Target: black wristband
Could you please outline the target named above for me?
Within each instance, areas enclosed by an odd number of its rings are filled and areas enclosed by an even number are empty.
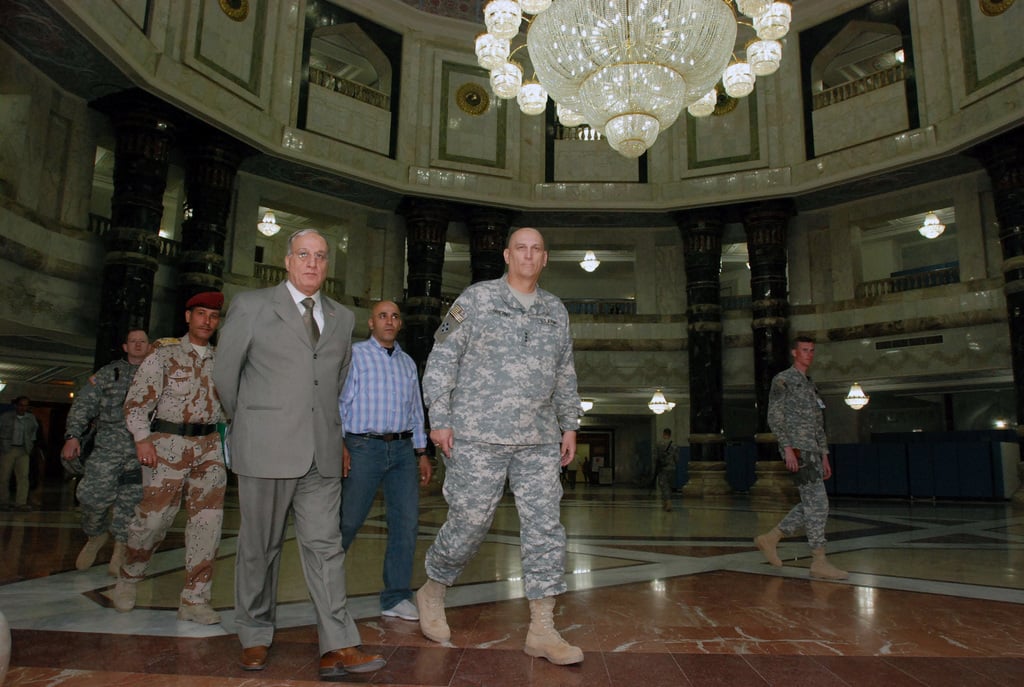
[[[416,457],[420,457],[429,456],[428,452],[424,449],[416,449],[414,452]]]

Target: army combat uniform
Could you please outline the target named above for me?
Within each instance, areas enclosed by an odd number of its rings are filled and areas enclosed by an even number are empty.
[[[179,509],[183,492],[188,517],[185,534],[186,558],[186,578],[181,597],[182,605],[206,605],[210,601],[214,559],[220,541],[227,476],[217,424],[223,420],[223,412],[213,384],[212,373],[214,360],[213,347],[208,347],[202,357],[186,338],[179,343],[165,345],[157,349],[141,364],[129,389],[124,407],[128,430],[136,442],[146,440],[153,442],[158,458],[156,467],[143,466],[143,497],[130,527],[125,560],[120,578],[134,582],[144,577],[152,555],[172,524]]]
[[[767,419],[771,430],[777,435],[780,451],[788,446],[798,450],[800,468],[796,475],[800,500],[777,526],[784,535],[791,535],[804,528],[811,549],[817,549],[825,546],[825,527],[829,509],[829,504],[823,480],[822,455],[829,451],[824,429],[824,404],[813,382],[795,367],[791,367],[774,376],[771,384]]]
[[[123,408],[129,386],[138,367],[124,360],[117,360],[98,370],[78,393],[68,415],[65,438],[81,438],[93,419],[97,422],[94,448],[84,466],[84,475],[78,485],[76,494],[81,507],[82,526],[87,537],[96,537],[109,530],[117,542],[126,543],[129,527],[135,508],[142,496],[142,473],[136,454],[134,440],[127,430]],[[109,528],[107,522],[107,513],[112,507]]]
[[[446,470],[443,492],[449,507],[448,517],[426,555],[427,577],[450,586],[476,552],[490,527],[507,475],[521,521],[521,551],[526,597],[533,600],[564,593],[565,532],[558,515],[562,490],[559,480],[561,433],[578,430],[580,410],[568,315],[560,299],[537,287],[533,304],[527,310],[512,292],[505,278],[470,285],[458,298],[435,335],[435,342],[427,363],[422,385],[432,429],[452,428],[455,442]]]

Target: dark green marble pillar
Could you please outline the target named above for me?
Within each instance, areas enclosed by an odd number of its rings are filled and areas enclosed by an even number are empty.
[[[1012,370],[1016,396],[1018,437],[1024,438],[1024,128],[1019,127],[979,146],[976,152],[986,168],[991,179],[994,205],[999,225],[999,234],[1003,258],[1004,291],[1007,305]]]
[[[710,208],[679,213],[678,222],[683,242],[687,288],[687,314],[690,408],[690,433],[691,461],[715,461],[724,459],[723,388],[722,354],[723,332],[720,299],[720,280],[723,220],[719,209]]]
[[[505,273],[505,267],[503,253],[511,220],[506,212],[489,208],[475,207],[469,209],[467,223],[470,239],[470,247],[472,283],[499,278]]]
[[[182,228],[181,249],[178,265],[177,311],[182,312],[188,299],[200,291],[222,291],[228,218],[230,213],[237,170],[248,149],[233,139],[205,125],[194,123],[189,128],[185,149],[186,165],[185,183],[187,200]]]
[[[102,280],[100,309],[94,362],[97,368],[123,356],[121,345],[128,330],[132,328],[149,328],[154,282],[160,247],[159,229],[163,212],[163,196],[166,188],[169,159],[176,133],[175,110],[142,91],[130,91],[106,97],[93,104],[96,108],[110,117],[116,135],[113,197],[111,203],[111,229],[104,238],[106,250]]]
[[[417,364],[421,375],[432,347],[434,334],[442,319],[442,277],[447,229],[452,209],[445,202],[422,199],[409,199],[399,211],[406,219],[408,280],[406,300],[403,309],[405,341],[404,348]]]
[[[787,257],[787,225],[793,206],[787,201],[769,201],[745,207],[742,212],[742,219],[747,237],[751,285],[753,345],[757,415],[756,440],[760,459],[778,459],[776,440],[767,423],[767,410],[771,380],[779,372],[789,367]]]

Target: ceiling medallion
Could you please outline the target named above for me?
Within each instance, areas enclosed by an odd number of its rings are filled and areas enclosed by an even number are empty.
[[[1014,4],[1015,0],[979,0],[979,7],[982,13],[987,16],[996,16],[1002,14]]]
[[[489,96],[486,90],[478,84],[473,82],[467,82],[460,86],[456,95],[456,103],[461,110],[472,116],[478,116],[484,113],[489,107]]]
[[[231,19],[238,22],[244,21],[247,17],[249,13],[249,0],[219,0],[219,5],[222,11]]]

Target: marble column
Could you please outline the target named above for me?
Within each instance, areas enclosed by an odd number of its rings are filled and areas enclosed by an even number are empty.
[[[200,291],[222,291],[228,218],[231,210],[234,185],[239,165],[248,151],[245,146],[214,129],[196,123],[190,126],[187,138],[189,142],[185,147],[186,167],[185,183],[186,191],[186,208],[182,227],[181,250],[178,262],[178,286],[176,300],[176,312],[181,313],[188,299]]]
[[[510,218],[507,212],[490,208],[474,207],[469,210],[467,224],[470,240],[471,278],[472,283],[499,278],[504,274],[505,268],[503,254],[510,225]]]
[[[790,201],[769,201],[748,206],[742,209],[742,220],[747,237],[751,285],[753,345],[757,418],[756,439],[760,460],[778,459],[775,435],[771,433],[767,421],[767,410],[771,380],[776,374],[789,366],[788,322],[787,249],[787,224],[793,210]]]
[[[421,376],[433,343],[433,336],[442,319],[441,291],[447,229],[450,219],[451,207],[444,202],[425,199],[409,199],[400,210],[406,221],[407,259],[408,269],[407,294],[403,309],[405,341],[404,348],[417,364]]]
[[[1017,429],[1019,437],[1024,438],[1024,127],[1019,127],[979,146],[976,152],[988,171],[991,181],[994,205],[999,225],[999,234],[1003,258],[1004,291],[1007,305],[1010,334],[1011,360],[1017,407]]]
[[[121,346],[128,330],[132,328],[149,328],[154,283],[161,243],[159,235],[170,153],[174,143],[177,128],[174,109],[141,91],[130,91],[103,98],[93,105],[111,118],[116,138],[115,149],[114,188],[111,203],[111,228],[104,238],[106,253],[103,270],[99,318],[94,363],[97,368],[124,355]]]
[[[681,213],[677,219],[682,238],[687,284],[687,314],[690,408],[690,433],[691,461],[715,461],[724,460],[722,343],[723,331],[720,301],[720,281],[723,222],[721,212],[713,207]]]

